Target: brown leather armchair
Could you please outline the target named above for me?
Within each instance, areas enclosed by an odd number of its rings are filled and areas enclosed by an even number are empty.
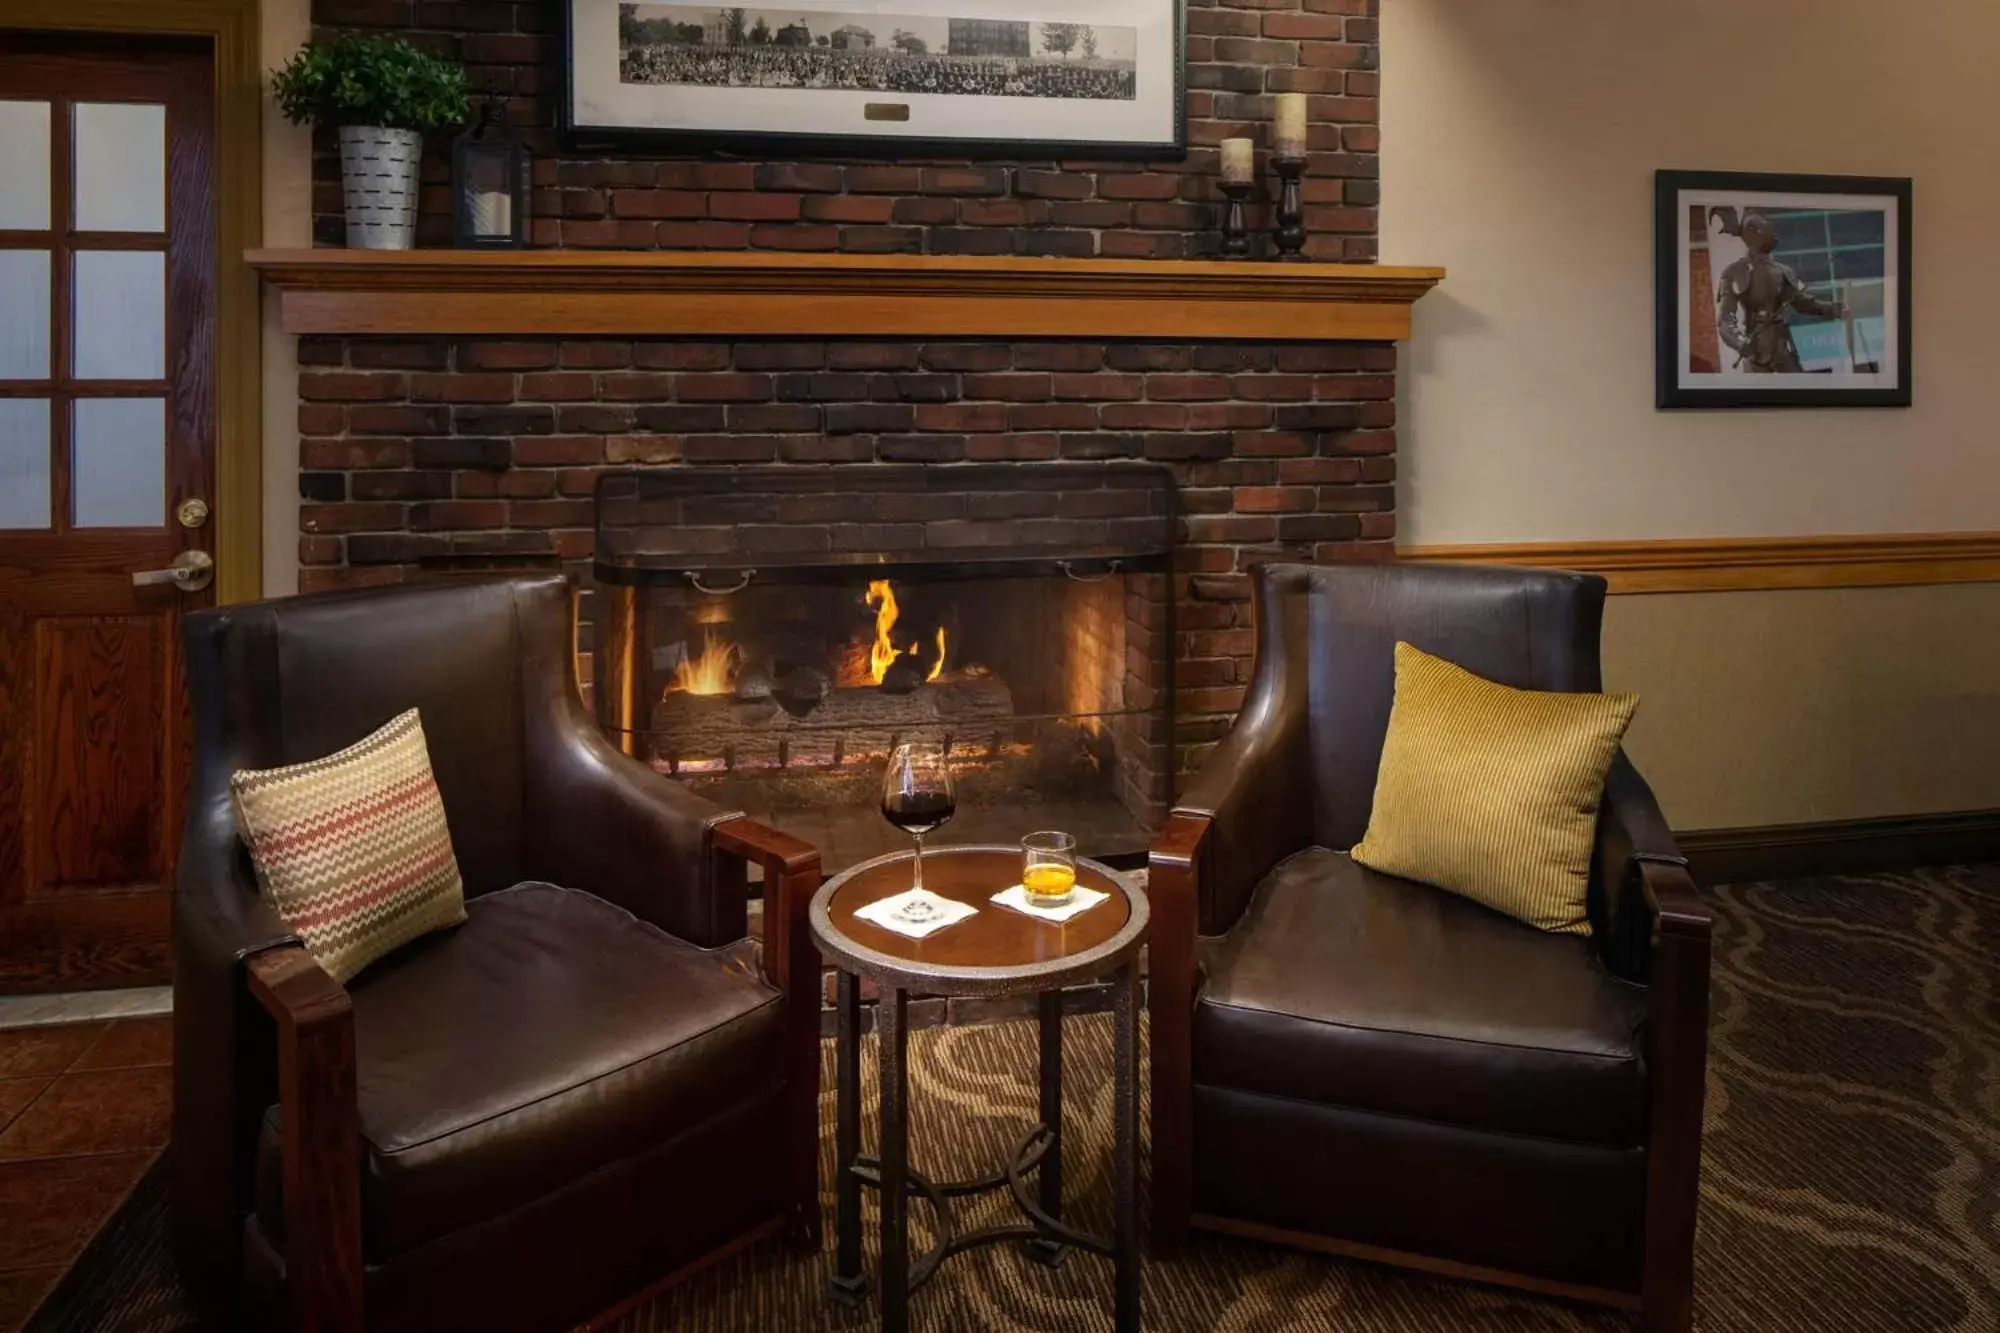
[[[1178,804],[1150,859],[1154,1243],[1171,1251],[1194,1225],[1642,1310],[1652,1330],[1689,1328],[1706,1038],[1710,921],[1646,784],[1621,755],[1604,792],[1590,895],[1591,937],[1547,935],[1452,894],[1356,866],[1345,853],[1365,831],[1393,692],[1393,645],[1399,638],[1506,684],[1544,690],[1597,691],[1604,582],[1596,577],[1526,570],[1386,564],[1268,565],[1256,573],[1258,653],[1254,678],[1235,725]]]
[[[318,595],[192,614],[184,631],[195,726],[193,771],[175,912],[174,1240],[190,1285],[211,1310],[258,1325],[320,1330],[560,1329],[746,1240],[787,1227],[798,1242],[817,1245],[818,960],[805,933],[808,899],[819,880],[817,852],[706,801],[614,749],[585,714],[576,692],[568,583],[553,577],[490,579]],[[466,923],[409,945],[340,986],[316,965],[260,897],[230,814],[231,773],[306,760],[349,745],[408,707],[419,707],[469,903]],[[765,871],[766,931],[760,967],[745,940],[747,861]]]

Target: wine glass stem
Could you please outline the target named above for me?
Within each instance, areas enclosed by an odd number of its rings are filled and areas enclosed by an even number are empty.
[[[923,833],[912,833],[915,851],[914,868],[914,888],[920,892],[924,887],[923,874]]]

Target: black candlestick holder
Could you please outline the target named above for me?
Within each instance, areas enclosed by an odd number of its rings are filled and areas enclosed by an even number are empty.
[[[1255,186],[1249,181],[1221,181],[1218,187],[1228,201],[1224,216],[1220,253],[1225,258],[1247,258],[1251,252],[1251,244],[1246,222],[1244,204]]]
[[[1304,222],[1300,182],[1306,166],[1305,157],[1276,156],[1272,160],[1273,168],[1282,181],[1273,234],[1278,260],[1298,263],[1305,259],[1303,249],[1308,235]]]

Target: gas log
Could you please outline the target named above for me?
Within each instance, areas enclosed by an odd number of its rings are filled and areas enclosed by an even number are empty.
[[[675,770],[684,765],[710,768],[832,766],[885,755],[898,737],[918,732],[976,752],[990,746],[1016,715],[1012,694],[1002,680],[992,676],[943,677],[902,695],[875,686],[835,688],[809,713],[797,717],[772,699],[741,700],[730,695],[699,695],[680,690],[667,691],[653,710],[651,722],[653,752]]]

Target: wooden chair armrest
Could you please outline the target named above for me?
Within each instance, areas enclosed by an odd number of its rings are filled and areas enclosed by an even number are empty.
[[[771,983],[789,993],[797,976],[791,968],[802,957],[811,964],[812,981],[808,989],[818,997],[818,957],[810,942],[809,904],[821,881],[819,850],[799,839],[744,816],[717,823],[712,834],[717,851],[759,866],[764,874],[764,968]]]
[[[298,945],[289,945],[253,955],[245,961],[250,991],[277,1023],[280,1103],[284,1118],[282,1169],[287,1281],[293,1329],[301,1333],[359,1333],[362,1327],[362,1263],[360,1193],[360,1149],[351,997]]]
[[[719,822],[714,829],[717,849],[768,869],[775,866],[788,871],[802,871],[809,867],[818,869],[821,854],[813,846],[794,836],[768,826],[745,815]]]
[[[1640,865],[1647,904],[1654,917],[1655,949],[1657,953],[1660,935],[1670,935],[1707,942],[1712,932],[1713,915],[1687,871],[1685,859],[1660,857],[1639,853],[1633,857]]]
[[[1192,1170],[1192,1104],[1191,1027],[1196,975],[1196,951],[1202,866],[1213,821],[1205,814],[1176,812],[1153,842],[1149,858],[1148,1004],[1151,1045],[1150,1067],[1153,1165],[1151,1243],[1157,1254],[1171,1255],[1185,1243],[1191,1204]]]
[[[1173,814],[1154,840],[1149,852],[1149,862],[1154,865],[1164,864],[1170,867],[1191,866],[1208,832],[1212,816],[1198,812],[1182,810]]]
[[[1672,860],[1638,857],[1643,889],[1654,919],[1647,1032],[1647,1061],[1650,1089],[1644,1299],[1651,1318],[1667,1320],[1655,1327],[1686,1327],[1692,1311],[1693,1254],[1699,1194],[1700,1159],[1708,1038],[1712,915],[1684,867]]]
[[[786,1153],[793,1206],[792,1232],[803,1247],[817,1248],[820,1233],[817,1114],[818,1107],[820,1016],[822,1001],[821,961],[810,935],[809,906],[822,881],[819,850],[797,838],[744,816],[716,824],[712,842],[717,851],[761,866],[764,876],[764,922],[763,965],[768,981],[786,995],[788,1108]]]

